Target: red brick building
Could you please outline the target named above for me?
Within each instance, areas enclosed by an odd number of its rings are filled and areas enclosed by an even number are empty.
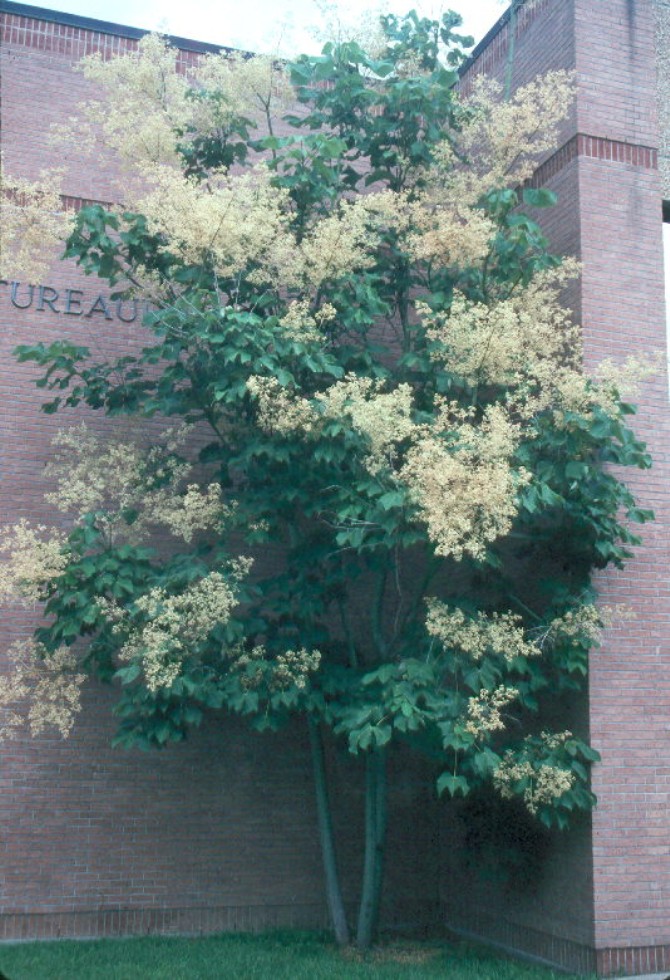
[[[458,908],[450,913],[465,928],[572,968],[595,969],[603,974],[670,971],[670,631],[669,548],[670,488],[670,420],[667,379],[663,376],[647,387],[640,400],[636,430],[648,443],[654,458],[653,470],[635,477],[635,493],[656,512],[656,522],[644,530],[644,546],[623,573],[610,572],[600,577],[599,588],[606,601],[622,601],[635,608],[636,620],[612,632],[603,648],[592,655],[587,704],[582,705],[582,723],[603,759],[593,770],[593,787],[600,801],[589,823],[556,844],[531,888],[501,892],[459,881]],[[578,98],[558,150],[541,165],[537,181],[557,192],[560,200],[545,224],[554,247],[583,261],[583,276],[571,303],[583,326],[587,362],[666,348],[663,263],[662,200],[670,198],[670,6],[651,0],[540,0],[519,8],[513,54],[514,82],[518,84],[546,70],[564,68],[576,71]],[[510,16],[504,16],[476,49],[464,83],[481,71],[501,76],[509,55]],[[451,906],[448,885],[441,898]]]
[[[0,766],[0,938],[152,931],[186,931],[320,923],[324,915],[315,815],[306,745],[296,738],[267,742],[218,719],[186,744],[157,756],[112,751],[106,692],[92,688],[81,721],[68,742],[45,739],[4,744]],[[654,453],[654,469],[635,478],[641,505],[653,507],[658,520],[644,530],[645,545],[624,572],[602,575],[599,585],[606,600],[630,604],[638,617],[614,631],[592,659],[588,696],[575,706],[575,724],[588,731],[603,760],[593,771],[593,784],[600,801],[590,820],[551,842],[535,869],[532,884],[513,880],[500,887],[465,872],[459,859],[464,829],[435,804],[431,787],[403,786],[393,805],[390,846],[400,855],[389,887],[398,904],[388,916],[422,918],[438,908],[447,924],[573,969],[609,974],[670,970],[670,595],[668,576],[670,500],[670,424],[667,377],[659,377],[643,391],[636,428]],[[585,271],[570,300],[583,325],[587,361],[666,348],[661,203],[670,200],[670,7],[665,0],[537,0],[520,5],[511,67],[516,85],[554,67],[577,71],[577,100],[557,151],[542,163],[536,180],[559,193],[559,204],[543,221],[556,251],[579,256]],[[131,307],[111,304],[104,290],[60,263],[39,286],[0,284],[0,503],[3,521],[44,514],[39,480],[56,422],[38,413],[40,394],[29,383],[32,371],[16,365],[9,352],[17,343],[67,336],[110,354],[137,343],[139,329]],[[55,158],[48,130],[66,121],[85,94],[85,82],[72,66],[88,52],[118,53],[133,47],[141,31],[2,1],[2,144],[6,168],[32,178]],[[510,54],[510,16],[506,13],[477,48],[462,83],[478,72],[504,74]],[[70,203],[110,199],[111,175],[72,160],[64,191]],[[344,876],[349,896],[361,861],[352,831],[363,791],[354,789],[339,818],[345,837]],[[209,46],[177,39],[186,61]],[[30,623],[6,613],[7,632],[20,634]]]
[[[109,691],[91,684],[74,732],[68,740],[41,738],[2,743],[0,754],[0,939],[173,931],[178,932],[325,925],[326,914],[312,774],[306,729],[265,737],[251,734],[247,727],[215,717],[184,744],[156,754],[111,749],[115,728]],[[100,356],[118,355],[142,343],[140,316],[131,304],[111,301],[107,285],[82,276],[72,264],[56,262],[39,284],[0,281],[0,524],[12,523],[23,517],[53,525],[59,515],[44,504],[42,471],[52,452],[50,439],[67,420],[39,413],[44,394],[32,384],[36,368],[18,365],[11,352],[17,344],[64,337],[88,345]],[[50,142],[50,131],[64,127],[91,90],[73,67],[86,53],[118,54],[133,48],[143,31],[12,3],[3,3],[0,55],[3,159],[8,172],[35,179],[43,167],[66,163],[65,205],[76,208],[86,201],[114,201],[114,173],[73,150],[63,159],[63,149]],[[391,813],[391,845],[396,851],[390,891],[398,899],[386,914],[402,922],[434,916],[438,900],[436,807],[433,784],[400,786]],[[346,899],[355,904],[362,860],[359,841],[363,820],[364,772],[356,786],[350,786],[351,762],[334,755],[329,760],[341,809],[335,814]],[[2,609],[2,650],[13,637],[29,635],[36,622],[34,611]],[[186,64],[215,47],[175,38]]]

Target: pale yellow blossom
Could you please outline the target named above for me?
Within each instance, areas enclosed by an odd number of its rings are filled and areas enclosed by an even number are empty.
[[[64,513],[73,513],[78,520],[86,514],[98,510],[120,511],[134,506],[140,492],[142,453],[137,445],[100,437],[83,422],[68,429],[59,431],[53,441],[55,452],[45,471],[47,477],[55,482],[56,489],[46,494],[46,499]]]
[[[140,658],[147,687],[152,691],[170,687],[180,674],[185,659],[195,654],[199,645],[204,642],[215,627],[225,625],[238,602],[236,581],[248,572],[250,561],[240,558],[228,578],[217,572],[212,572],[179,593],[170,594],[160,587],[155,587],[134,602],[135,610],[146,620],[140,626],[131,625],[129,612],[115,609],[110,616],[115,633],[127,632],[127,638],[119,653],[120,659],[126,661]]]
[[[295,105],[295,93],[291,84],[286,65],[278,59],[265,55],[250,55],[240,52],[228,52],[219,54],[210,54],[202,57],[194,71],[194,91],[202,90],[210,97],[193,101],[191,124],[197,133],[215,134],[228,126],[234,117],[245,117],[261,125],[283,111]],[[254,135],[260,136],[264,133],[262,127],[260,132]]]
[[[190,543],[197,533],[215,529],[222,521],[230,516],[231,508],[223,505],[221,488],[218,483],[213,483],[204,488],[194,484],[189,484],[183,493],[175,493],[173,489],[157,490],[146,494],[144,498],[143,524],[154,524],[167,528],[174,536]]]
[[[307,685],[310,674],[318,670],[321,660],[321,653],[317,650],[308,650],[304,647],[297,650],[289,650],[278,655],[272,663],[273,671],[272,683],[275,687],[283,689],[293,686],[303,690]]]
[[[519,657],[524,658],[535,656],[541,651],[536,642],[526,636],[520,616],[510,613],[493,613],[489,615],[479,611],[475,617],[468,617],[461,609],[452,608],[435,598],[431,598],[427,601],[428,611],[426,623],[427,632],[445,647],[460,651],[475,661],[480,661],[486,654],[501,655],[509,664]]]
[[[539,807],[544,804],[551,805],[572,788],[575,782],[575,776],[569,770],[543,763],[535,766],[529,761],[516,761],[513,752],[507,752],[493,776],[493,784],[504,799],[512,799],[515,795],[515,784],[527,779],[528,783],[522,794],[525,805],[531,814],[536,814]]]
[[[61,531],[40,524],[32,526],[23,518],[17,524],[0,529],[0,557],[5,558],[0,564],[0,600],[13,599],[29,606],[47,598],[49,584],[66,569],[68,559],[65,544],[65,536]]]
[[[529,474],[512,466],[512,456],[519,438],[519,430],[500,406],[488,407],[479,425],[464,420],[453,407],[447,406],[440,414],[437,425],[416,440],[408,451],[400,476],[407,485],[438,555],[451,556],[459,560],[466,554],[478,559],[485,554],[486,545],[508,532],[517,510],[517,491],[529,478]],[[438,435],[440,422],[451,435]],[[449,423],[450,414],[455,416],[455,422]]]
[[[294,300],[289,303],[285,314],[281,317],[279,322],[286,335],[298,342],[308,343],[321,341],[322,337],[317,321],[311,310],[311,303],[307,300]]]
[[[313,431],[320,421],[320,416],[314,405],[308,400],[301,397],[281,385],[278,379],[252,376],[246,381],[246,388],[258,404],[258,423],[265,429],[280,435],[307,434]]]
[[[323,338],[323,329],[335,319],[338,311],[329,303],[325,303],[312,313],[311,302],[307,299],[290,301],[285,313],[280,319],[279,323],[287,335],[297,342],[305,343],[322,342]]]
[[[520,693],[513,687],[501,686],[492,691],[482,689],[477,696],[468,698],[467,719],[465,726],[465,731],[474,736],[480,738],[497,731],[503,730],[505,726],[501,713],[502,709],[516,699]]]
[[[377,472],[383,464],[392,464],[395,457],[394,446],[413,435],[416,429],[412,419],[413,399],[411,387],[403,383],[390,391],[386,391],[384,382],[351,374],[331,386],[312,400],[305,399],[290,389],[282,386],[277,379],[252,376],[247,382],[247,389],[258,403],[259,422],[265,429],[284,435],[292,434],[305,435],[318,434],[325,420],[348,418],[356,431],[365,436],[369,444],[369,450],[365,453],[364,462],[371,472]]]
[[[295,101],[285,65],[276,59],[233,52],[205,55],[186,69],[180,62],[180,52],[159,34],[147,34],[139,41],[136,50],[111,59],[95,54],[82,59],[79,68],[101,93],[101,98],[89,100],[78,107],[78,116],[55,129],[51,137],[58,144],[74,144],[85,153],[116,157],[126,169],[147,171],[147,166],[167,164],[176,168],[180,162],[179,148],[200,136],[225,141],[233,125],[240,117],[259,127],[256,136],[266,135],[274,118]]]
[[[385,391],[385,383],[368,378],[362,378],[352,374],[331,386],[319,399],[323,406],[324,415],[329,418],[349,417],[354,429],[366,437],[371,447],[366,461],[369,469],[374,473],[384,464],[393,462],[395,445],[414,435],[416,427],[412,420],[413,394],[410,385],[401,384],[390,391]]]
[[[561,748],[569,739],[573,738],[573,733],[566,729],[565,731],[556,733],[546,731],[540,732],[540,737],[546,748],[552,751]]]
[[[408,252],[413,259],[447,266],[452,265],[467,267],[480,264],[489,253],[492,239],[495,233],[495,225],[482,211],[462,201],[446,199],[442,188],[436,191],[431,187],[411,204],[412,231],[404,239]]]
[[[14,642],[7,651],[8,672],[0,675],[0,741],[16,737],[23,725],[27,725],[34,737],[53,728],[64,738],[68,738],[80,707],[80,689],[86,675],[76,671],[77,661],[71,648],[62,646],[50,654],[45,648],[32,639]]]
[[[341,201],[332,213],[314,223],[301,242],[294,254],[292,268],[287,258],[285,273],[287,281],[315,291],[327,281],[339,279],[355,271],[371,267],[376,262],[376,249],[380,239],[382,226],[395,221],[396,209],[396,196],[389,191],[364,195],[353,201]]]
[[[615,623],[629,621],[636,618],[634,611],[625,605],[607,606],[597,606],[588,602],[552,619],[539,642],[549,644],[586,645],[590,647],[598,647],[601,643],[604,629],[612,627]]]
[[[454,147],[445,141],[437,157],[438,172],[446,177],[446,191],[452,193],[458,187],[463,202],[475,204],[484,191],[504,187],[516,188],[533,175],[541,155],[555,149],[560,126],[568,117],[574,102],[574,74],[564,71],[552,71],[517,89],[509,99],[504,99],[502,86],[490,77],[481,75],[476,78],[469,96],[462,101],[466,112],[462,120],[457,150],[468,155],[468,167],[458,168]]]
[[[58,433],[53,443],[56,450],[45,474],[55,483],[56,489],[46,495],[46,499],[64,513],[72,514],[77,522],[95,512],[98,526],[109,534],[122,534],[137,541],[150,534],[155,526],[165,527],[172,535],[190,542],[197,533],[213,529],[231,516],[231,508],[222,502],[220,484],[214,483],[202,487],[194,483],[185,484],[194,469],[190,463],[165,455],[176,453],[188,438],[191,426],[172,428],[161,434],[157,445],[148,449],[137,443],[120,441],[112,436],[103,439],[83,423]],[[129,527],[124,516],[130,511],[136,516]]]
[[[98,52],[81,60],[80,69],[88,80],[98,86],[107,97],[104,101],[90,101],[81,106],[79,114],[125,164],[134,168],[140,163],[176,163],[178,134],[187,127],[192,110],[187,94],[191,85],[186,74],[177,70],[178,50],[157,34],[146,34],[138,43],[137,50],[116,58],[104,59]]]
[[[275,279],[287,263],[292,265],[295,243],[291,244],[287,207],[288,191],[271,185],[271,174],[263,163],[241,174],[230,174],[221,170],[213,172],[205,182],[186,176],[168,166],[156,167],[145,175],[143,186],[131,200],[132,207],[146,215],[150,231],[164,238],[163,250],[180,256],[186,263],[211,265],[219,277],[234,277],[241,273],[251,264],[259,265],[258,277]]]
[[[432,357],[472,386],[485,385],[505,386],[509,391],[508,397],[518,413],[529,416],[551,405],[565,403],[565,389],[569,384],[574,389],[570,399],[586,397],[587,385],[581,366],[581,333],[571,320],[571,312],[560,303],[560,292],[567,282],[578,274],[577,264],[567,260],[560,269],[540,273],[522,290],[515,291],[509,298],[485,303],[473,303],[456,291],[449,311],[433,312],[421,303],[417,308],[427,328],[427,335],[434,345]]]
[[[307,688],[311,675],[319,669],[322,657],[320,651],[303,648],[285,651],[272,658],[263,645],[257,645],[249,650],[243,648],[232,652],[232,666],[240,675],[240,683],[243,688],[254,689],[266,685],[272,690],[285,690],[293,686],[302,691]]]
[[[43,173],[39,179],[32,181],[7,174],[0,156],[0,279],[38,281],[62,250],[64,241],[72,229],[73,215],[64,212],[61,195],[61,172]]]

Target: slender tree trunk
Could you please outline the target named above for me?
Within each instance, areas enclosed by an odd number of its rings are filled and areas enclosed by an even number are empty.
[[[327,903],[336,940],[339,945],[347,945],[351,941],[342,896],[337,868],[331,812],[328,792],[321,734],[318,722],[308,715],[307,720],[309,732],[316,795],[318,824],[325,878]]]
[[[380,749],[366,754],[365,849],[363,880],[356,941],[361,948],[369,948],[377,932],[384,865],[384,856],[387,816],[386,771],[386,750]]]
[[[385,868],[386,842],[386,834],[388,819],[387,780],[387,753],[383,748],[381,757],[378,762],[377,789],[376,839],[377,841],[375,866],[373,922],[373,935],[378,931],[380,906]]]

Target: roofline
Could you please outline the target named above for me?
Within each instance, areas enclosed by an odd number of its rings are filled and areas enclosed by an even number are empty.
[[[4,13],[51,22],[100,33],[137,40],[152,32],[148,29],[143,29],[36,6],[14,2],[14,0],[0,0],[0,13]],[[509,6],[477,45],[459,68],[459,75],[464,75],[508,22],[510,17]],[[229,47],[167,34],[168,41],[180,50],[198,53],[216,53],[235,50]],[[518,0],[520,6],[526,0]]]
[[[64,25],[94,32],[138,40],[150,33],[148,29],[136,28],[96,19],[16,2],[12,0],[0,0],[0,12]],[[167,35],[168,41],[180,50],[198,53],[216,53],[233,49],[223,46],[184,38],[177,36]]]
[[[459,74],[462,76],[469,70],[479,57],[508,23],[511,15],[511,2],[510,6],[505,10],[501,16],[478,43],[463,63],[459,68]],[[518,7],[523,5],[527,0],[517,0]],[[0,8],[2,1],[0,0]]]

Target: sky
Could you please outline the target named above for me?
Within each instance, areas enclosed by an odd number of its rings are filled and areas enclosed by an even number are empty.
[[[42,0],[37,6],[125,25],[160,31],[173,35],[248,50],[293,54],[303,51],[318,52],[320,45],[309,29],[313,24],[318,30],[326,18],[322,8],[326,3],[344,23],[356,19],[367,9],[403,14],[413,7],[423,16],[433,16],[450,7],[460,13],[464,20],[462,31],[479,41],[500,17],[507,5],[504,0],[408,0],[286,0]]]

